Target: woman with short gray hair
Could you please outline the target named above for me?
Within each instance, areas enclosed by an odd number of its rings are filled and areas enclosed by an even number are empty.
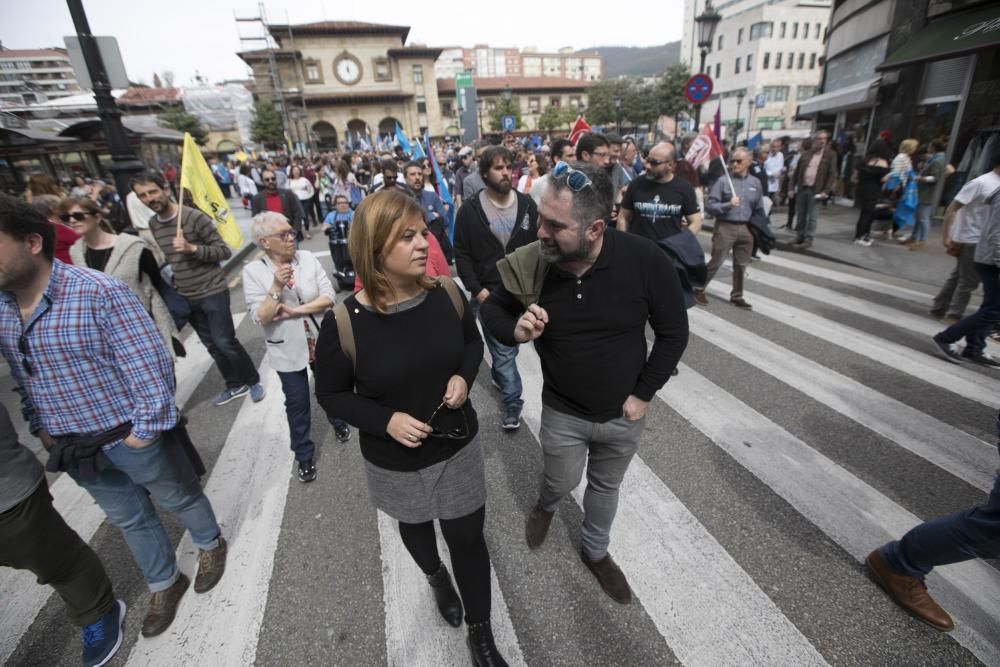
[[[243,271],[244,292],[251,319],[263,328],[271,365],[277,371],[282,384],[290,433],[290,444],[298,464],[298,477],[301,482],[310,482],[316,478],[315,445],[310,436],[311,404],[307,366],[311,367],[315,357],[315,343],[319,334],[319,320],[335,304],[335,292],[319,260],[310,252],[296,249],[296,234],[285,216],[277,212],[265,211],[254,217],[251,229],[254,240],[264,252],[264,256],[247,264]],[[345,443],[350,437],[350,428],[342,420],[330,418],[338,440]]]

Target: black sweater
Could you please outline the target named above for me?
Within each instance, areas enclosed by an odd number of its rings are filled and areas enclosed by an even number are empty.
[[[493,233],[478,195],[465,199],[458,211],[455,223],[454,241],[456,268],[464,286],[474,298],[484,288],[491,291],[502,283],[496,265],[497,261],[522,246],[534,242],[537,236],[537,206],[531,197],[515,191],[517,198],[517,209],[515,226],[505,248]]]
[[[466,304],[463,320],[459,320],[455,309],[444,288],[430,290],[424,301],[411,309],[391,314],[381,314],[365,309],[352,294],[345,302],[352,324],[356,345],[356,370],[341,349],[335,318],[331,311],[324,319],[317,345],[315,370],[317,399],[328,415],[336,415],[359,429],[362,456],[375,465],[388,470],[415,471],[448,459],[473,439],[478,431],[477,417],[470,400],[462,408],[469,427],[469,438],[457,440],[428,437],[418,448],[407,448],[394,440],[385,432],[393,413],[399,411],[426,422],[442,401],[449,379],[456,374],[466,379],[470,394],[483,354],[483,342],[476,324],[473,309]],[[462,414],[443,408],[431,425],[447,431],[462,421]]]
[[[624,402],[630,394],[648,402],[670,377],[688,343],[688,325],[686,309],[678,275],[665,253],[648,239],[609,228],[604,235],[602,249],[594,265],[579,278],[553,264],[545,279],[538,304],[548,312],[549,320],[542,335],[533,342],[540,359],[544,381],[542,403],[559,411],[599,424],[622,416]],[[514,327],[524,308],[502,285],[480,306],[484,325],[502,343],[515,346]],[[647,359],[645,331],[647,320],[655,334],[654,345]]]

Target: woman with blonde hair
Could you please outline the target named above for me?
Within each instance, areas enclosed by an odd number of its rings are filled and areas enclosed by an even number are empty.
[[[486,496],[484,461],[476,413],[467,398],[483,356],[483,342],[476,326],[474,312],[450,278],[431,279],[426,274],[429,235],[420,205],[403,191],[391,189],[367,197],[356,210],[349,240],[350,253],[364,289],[348,298],[325,319],[317,346],[316,397],[329,415],[338,415],[359,429],[370,499],[377,508],[399,522],[401,540],[431,585],[441,617],[454,627],[461,626],[463,605],[468,626],[468,642],[474,665],[506,665],[495,645],[490,624],[491,588],[489,555],[483,532]],[[434,523],[436,518],[449,549],[459,596],[437,551]]]
[[[173,338],[177,332],[172,318],[160,294],[163,280],[153,254],[139,237],[128,234],[114,234],[109,224],[104,219],[100,206],[90,197],[69,197],[61,201],[59,218],[81,237],[70,247],[70,256],[74,265],[83,266],[112,275],[130,287],[154,321],[170,351],[176,354],[183,354],[183,347]]]
[[[919,145],[918,139],[909,138],[904,140],[900,143],[899,152],[893,160],[890,167],[886,188],[893,193],[893,197],[896,201],[893,223],[898,230],[897,241],[908,244],[915,221],[915,215],[917,203],[916,175],[913,166],[913,157]]]

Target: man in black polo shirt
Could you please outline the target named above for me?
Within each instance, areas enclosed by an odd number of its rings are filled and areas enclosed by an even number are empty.
[[[650,150],[647,162],[649,169],[630,183],[623,197],[617,223],[617,228],[657,241],[687,229],[693,234],[697,234],[701,227],[702,219],[694,189],[686,180],[675,177],[675,152],[672,144],[664,142],[656,145]]]
[[[609,176],[604,168],[577,162],[561,174],[553,174],[539,208],[538,239],[533,248],[548,268],[535,301],[526,307],[504,285],[495,289],[480,308],[485,327],[502,343],[512,345],[534,341],[544,377],[540,437],[545,459],[539,500],[527,518],[526,538],[530,548],[541,546],[559,501],[576,487],[588,462],[581,557],[608,595],[622,604],[632,600],[627,580],[608,553],[611,526],[616,512],[619,486],[642,437],[647,404],[670,377],[688,342],[688,321],[678,276],[664,253],[648,240],[607,228],[614,194]],[[654,344],[647,360],[646,321],[654,331]],[[533,249],[528,245],[507,258],[512,263]]]

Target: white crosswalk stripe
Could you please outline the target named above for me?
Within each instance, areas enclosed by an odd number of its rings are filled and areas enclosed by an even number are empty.
[[[507,522],[486,521],[492,568],[492,620],[497,644],[510,664],[565,664],[558,647],[620,639],[603,633],[624,633],[621,652],[602,662],[637,665],[632,649],[686,665],[813,665],[857,663],[844,657],[847,638],[864,637],[870,663],[1000,664],[1000,569],[978,560],[938,568],[927,578],[930,592],[955,618],[957,627],[946,639],[923,627],[887,602],[863,573],[865,554],[920,522],[984,500],[998,465],[996,443],[988,436],[1000,397],[1000,378],[977,368],[953,366],[905,342],[940,330],[940,324],[915,314],[913,304],[928,305],[927,287],[777,254],[752,267],[749,284],[769,289],[746,293],[755,310],[749,315],[714,300],[711,308],[688,311],[694,341],[676,376],[657,394],[655,408],[702,441],[669,445],[728,480],[719,458],[756,484],[733,492],[753,513],[766,514],[781,505],[815,531],[804,545],[777,523],[771,540],[804,548],[886,604],[875,619],[835,619],[836,604],[818,607],[831,616],[812,626],[748,560],[757,548],[752,535],[721,535],[728,523],[707,521],[698,495],[671,482],[652,449],[671,433],[650,428],[624,480],[610,548],[638,598],[629,608],[611,604],[577,557],[578,534],[556,522],[544,549],[532,553],[523,545],[523,517]],[[333,546],[328,535],[288,530],[307,500],[322,503],[321,486],[295,483],[280,383],[264,354],[259,367],[268,396],[258,405],[248,400],[219,427],[224,437],[213,448],[206,488],[229,543],[228,571],[214,590],[201,596],[188,591],[168,632],[149,641],[137,635],[147,596],[137,573],[122,582],[121,568],[136,570],[119,539],[94,544],[103,561],[116,564],[115,586],[129,605],[129,635],[116,665],[192,664],[234,665],[293,663],[291,647],[313,642],[323,650],[320,663],[373,664],[432,666],[469,664],[464,631],[451,628],[438,616],[430,588],[400,540],[395,521],[372,508]],[[79,635],[62,617],[62,603],[26,573],[0,568],[0,664],[79,664]],[[488,459],[488,485],[531,505],[538,480],[513,476],[513,464],[539,459],[542,372],[533,346],[522,346],[518,359],[525,391],[524,434],[501,436],[485,363],[473,393],[484,443],[496,454]],[[885,444],[876,463],[823,428],[797,430],[793,413],[771,413],[747,397],[746,389],[764,381],[797,398],[825,423],[847,425]],[[311,558],[354,558],[368,566],[353,580],[298,581],[278,588],[279,555],[307,549]],[[177,402],[196,417],[220,414],[204,401],[191,401],[215,370],[205,348],[192,337],[186,341],[188,357],[178,362]],[[84,539],[93,543],[104,514],[65,474],[51,486],[57,508]],[[943,407],[932,414],[882,386],[867,385],[866,375],[844,361],[852,357],[878,369],[879,378],[903,378]],[[557,623],[534,612],[563,580],[579,575],[582,586],[559,594],[571,596]],[[905,465],[907,477],[935,479],[942,488],[904,489],[884,485],[886,461]],[[347,618],[358,599],[371,600],[384,617],[356,618],[328,628],[321,620],[334,609]],[[321,477],[362,460],[355,450],[325,449]],[[809,343],[790,351],[760,333],[786,326]],[[196,552],[186,531],[176,545],[179,566],[194,577]],[[367,493],[360,474],[344,492],[363,498]],[[708,292],[725,299],[730,289],[724,276]],[[875,291],[898,301],[895,307],[863,298]],[[879,334],[857,328],[857,315],[875,321]],[[291,607],[303,615],[285,620],[271,610]],[[242,326],[241,338],[259,337],[255,328]],[[530,572],[532,581],[512,580],[512,572]],[[581,508],[585,480],[572,494]],[[554,559],[562,564],[554,574],[542,564]],[[450,562],[446,544],[438,539],[443,562]],[[808,279],[781,275],[773,269],[790,270]],[[845,574],[840,559],[857,567]],[[4,402],[16,414],[13,398]]]

